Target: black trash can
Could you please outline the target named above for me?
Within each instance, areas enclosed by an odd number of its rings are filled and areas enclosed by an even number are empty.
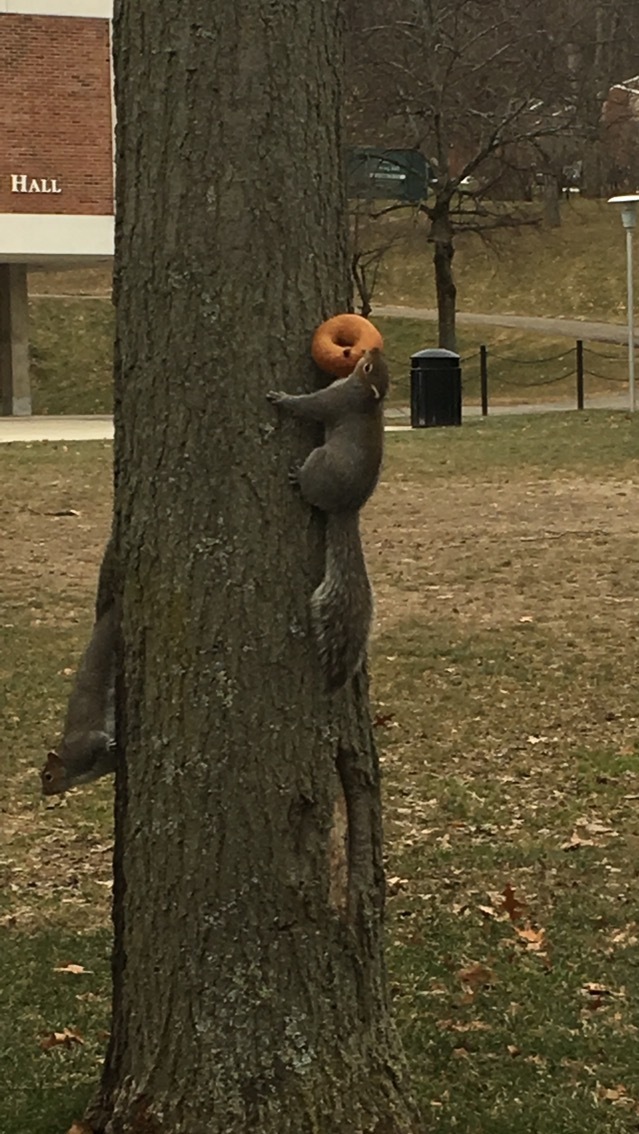
[[[461,425],[462,417],[462,397],[460,357],[457,353],[444,349],[438,348],[419,351],[411,357],[411,426],[415,428],[435,426]]]

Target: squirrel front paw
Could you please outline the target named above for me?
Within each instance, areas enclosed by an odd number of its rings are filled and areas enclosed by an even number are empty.
[[[266,399],[271,403],[276,405],[282,401],[287,397],[286,393],[282,391],[274,391],[272,390],[267,392]]]

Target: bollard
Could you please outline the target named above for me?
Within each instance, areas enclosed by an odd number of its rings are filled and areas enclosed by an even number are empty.
[[[436,426],[461,425],[462,417],[461,369],[459,354],[445,349],[439,348],[419,351],[411,357],[411,427],[416,428]]]

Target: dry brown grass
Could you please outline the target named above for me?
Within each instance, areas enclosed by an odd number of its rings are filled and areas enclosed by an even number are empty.
[[[636,678],[639,656],[637,424],[623,415],[588,414],[487,422],[390,438],[384,480],[365,517],[365,538],[379,606],[372,655],[374,705],[384,778],[389,887],[389,958],[395,1006],[428,1129],[469,1134],[621,1134],[639,1125],[639,1080],[634,1053],[639,1026],[636,965],[639,892],[639,760]],[[38,800],[38,766],[60,720],[72,668],[88,633],[98,563],[109,525],[110,449],[109,445],[15,447],[3,453],[6,493],[0,511],[3,534],[2,675],[4,698],[0,746],[1,872],[0,981],[5,989],[6,1025],[0,1025],[0,1072],[10,1089],[0,1108],[2,1134],[48,1134],[79,1113],[97,1068],[108,1011],[108,906],[112,784],[106,780],[46,809]],[[79,1050],[43,1053],[36,1044],[41,1031],[78,1026],[87,1041]],[[51,971],[71,961],[91,971],[79,977]]]

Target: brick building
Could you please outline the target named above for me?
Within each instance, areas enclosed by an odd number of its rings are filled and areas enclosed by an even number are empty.
[[[1,414],[30,414],[31,406],[28,366],[27,267],[87,265],[109,259],[113,252],[113,108],[110,45],[111,0],[0,0],[0,73],[2,77],[2,97],[0,101],[0,366]]]

